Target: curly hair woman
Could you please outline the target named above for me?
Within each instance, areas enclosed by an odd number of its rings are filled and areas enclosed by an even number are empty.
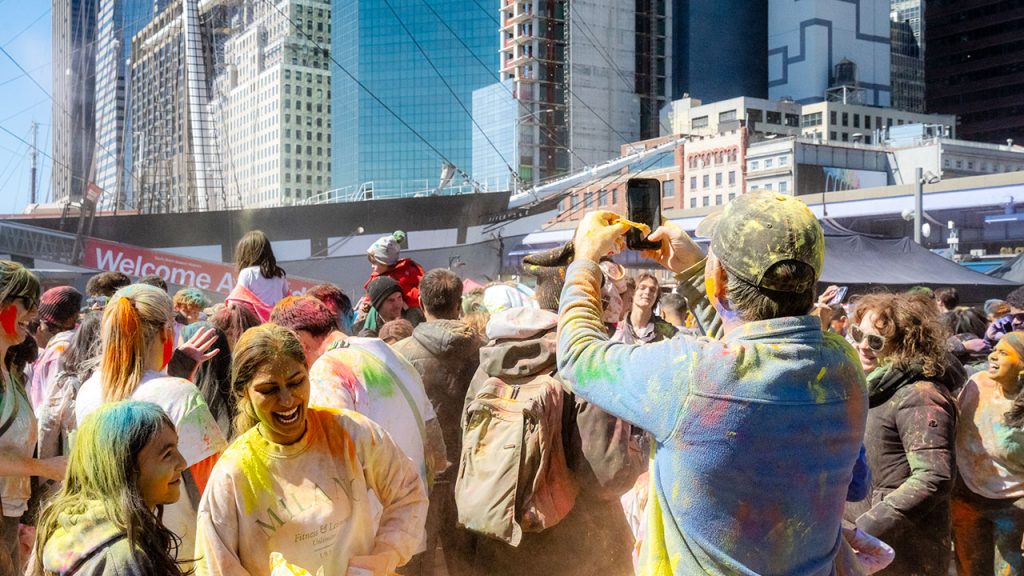
[[[865,532],[890,544],[896,553],[895,562],[878,574],[947,576],[950,557],[950,497],[955,471],[954,449],[957,409],[951,390],[959,383],[950,382],[953,371],[947,370],[946,333],[939,321],[934,303],[926,299],[904,294],[873,294],[856,301],[849,332],[867,377],[869,392],[869,410],[864,439],[868,464],[873,474],[870,499],[862,503],[848,505],[847,514]]]

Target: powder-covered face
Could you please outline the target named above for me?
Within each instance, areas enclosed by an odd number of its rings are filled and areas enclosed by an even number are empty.
[[[29,304],[32,308],[26,308],[27,299],[20,297],[15,297],[8,306],[3,309],[5,317],[5,325],[0,331],[0,338],[5,339],[8,346],[15,346],[22,343],[30,333],[29,325],[37,316],[38,306]],[[8,325],[7,317],[14,322]],[[13,329],[8,332],[8,328]]]
[[[181,474],[188,466],[178,449],[178,436],[173,428],[165,423],[160,430],[143,448],[137,456],[139,474],[138,483],[143,500],[150,510],[160,505],[168,505],[177,502],[180,496]]]
[[[1011,384],[1015,384],[1021,372],[1024,371],[1024,361],[1012,346],[1004,341],[1000,341],[988,357],[988,374],[995,380],[1001,383]]]
[[[306,365],[286,356],[280,356],[258,369],[248,388],[248,395],[260,424],[260,431],[266,439],[277,444],[286,445],[293,444],[301,439],[306,429],[306,413],[310,387]]]
[[[400,291],[396,291],[385,300],[377,310],[382,320],[386,322],[399,318],[405,307],[403,295]]]

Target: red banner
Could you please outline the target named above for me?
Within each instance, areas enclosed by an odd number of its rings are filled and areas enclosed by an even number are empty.
[[[203,291],[220,293],[226,295],[235,287],[235,267],[222,263],[182,256],[154,250],[91,238],[84,240],[84,255],[81,266],[104,271],[117,271],[133,277],[156,275],[161,277],[169,284],[198,288]],[[303,278],[289,277],[289,285],[294,295],[302,293],[320,282]]]

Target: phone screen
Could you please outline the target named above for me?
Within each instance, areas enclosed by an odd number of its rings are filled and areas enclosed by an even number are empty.
[[[846,296],[848,291],[848,286],[841,286],[837,291],[834,297],[830,300],[829,304],[833,305],[842,303]]]
[[[661,182],[656,179],[638,178],[627,181],[627,204],[628,220],[648,225],[652,231],[659,227],[661,223]],[[627,247],[633,250],[648,250],[660,248],[660,243],[647,241],[641,230],[631,229],[627,234],[626,239]]]

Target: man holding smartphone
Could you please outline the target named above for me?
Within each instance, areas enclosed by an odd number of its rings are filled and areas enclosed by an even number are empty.
[[[599,257],[623,248],[623,236],[630,226],[611,211],[588,213],[575,234],[576,259],[567,272],[559,314],[558,372],[577,395],[651,433],[656,442],[647,517],[647,532],[638,573],[649,575],[797,574],[822,576],[862,573],[841,532],[842,511],[862,442],[867,412],[866,384],[852,347],[836,334],[822,332],[818,318],[809,315],[823,261],[824,237],[817,219],[803,203],[790,196],[758,191],[740,196],[701,224],[712,240],[705,263],[699,249],[680,228],[668,222],[648,237],[662,248],[645,254],[685,278],[703,273],[708,298],[723,321],[725,335],[721,342],[681,335],[667,341],[641,346],[609,342],[601,321]]]

